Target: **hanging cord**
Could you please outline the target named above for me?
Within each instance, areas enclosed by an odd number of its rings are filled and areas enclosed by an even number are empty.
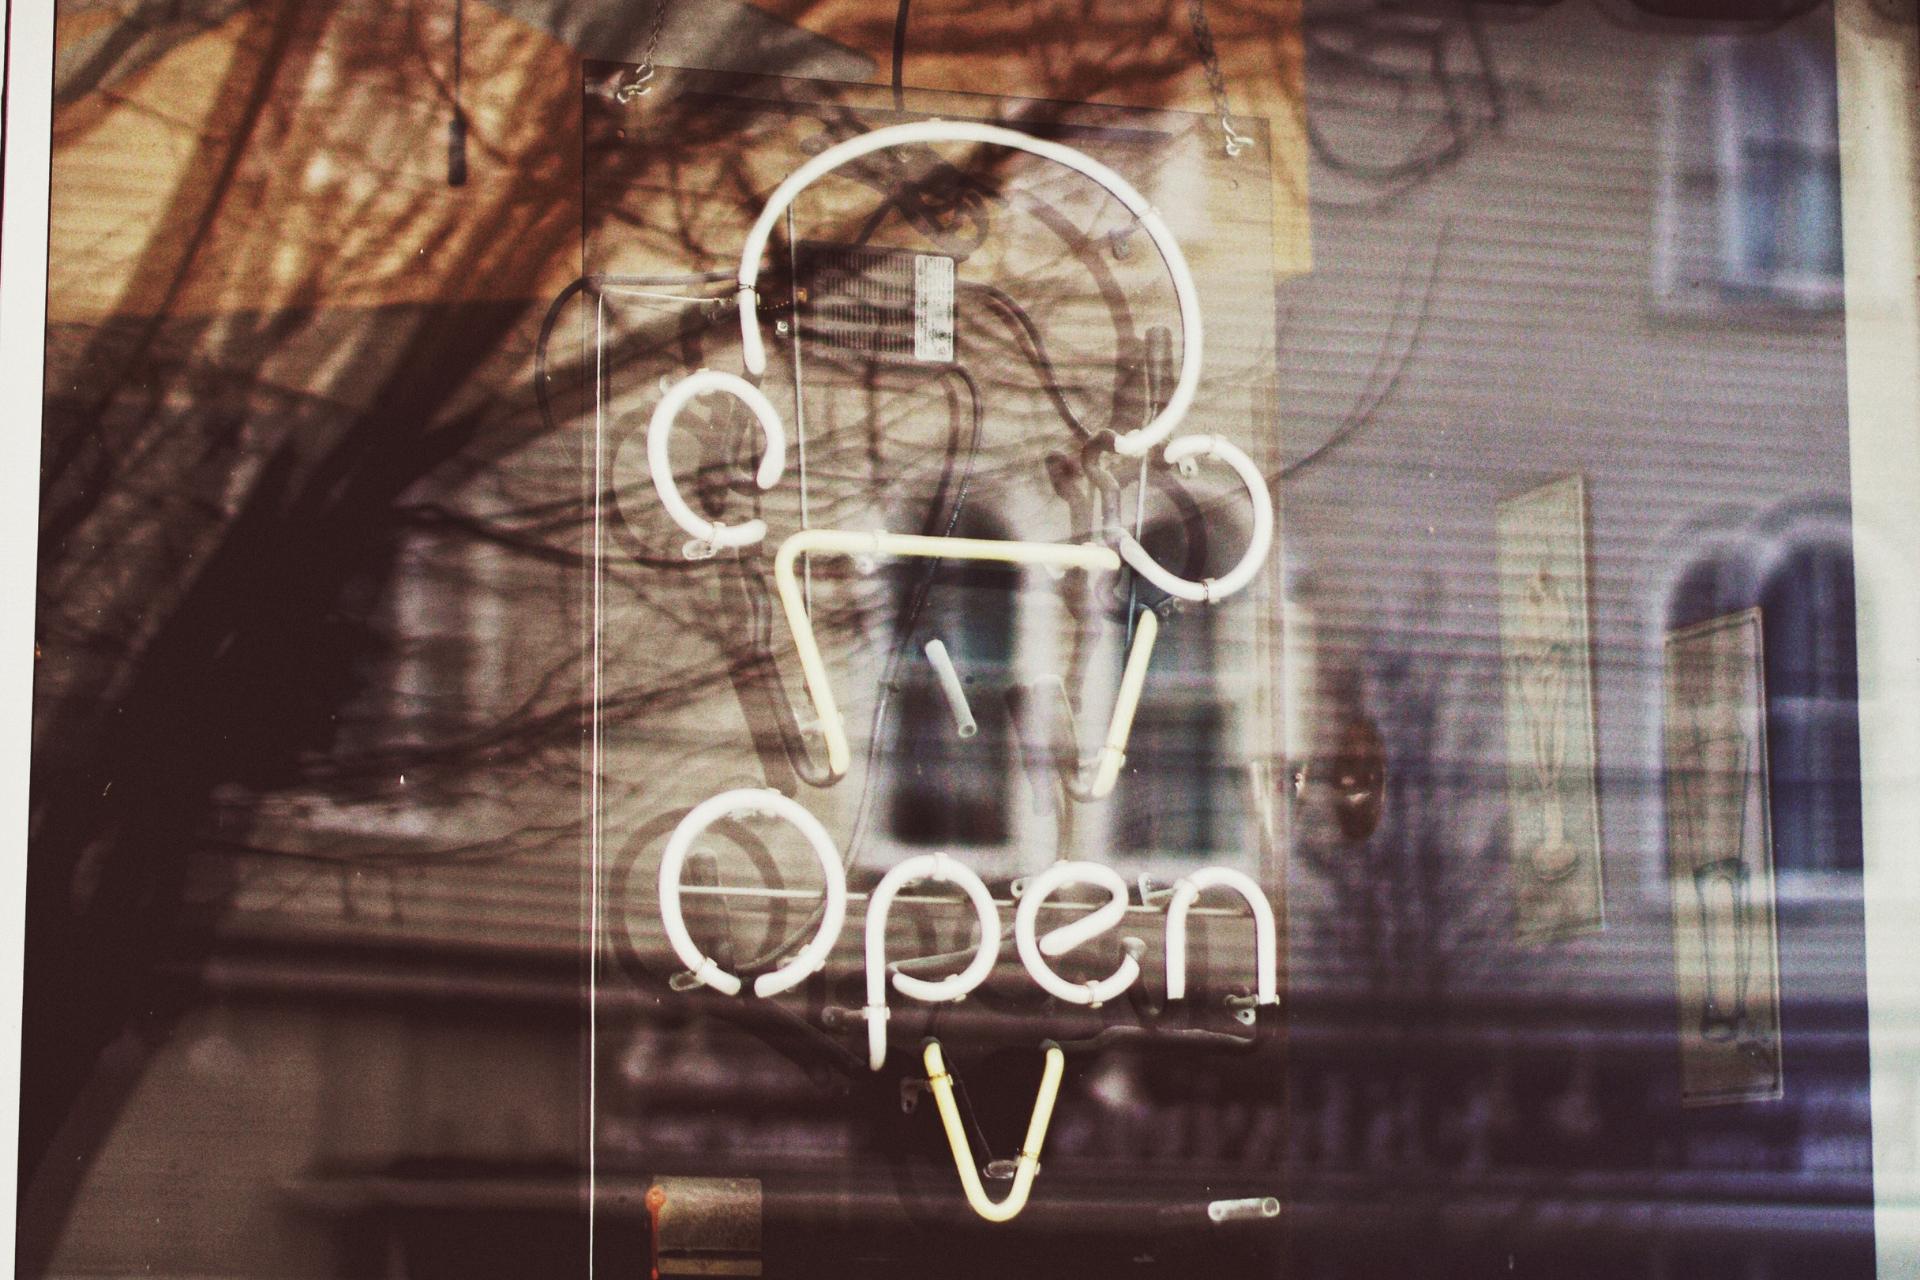
[[[453,71],[451,85],[452,111],[448,133],[448,161],[447,182],[450,187],[464,187],[468,177],[467,124],[462,98],[463,80],[464,10],[465,0],[455,0],[453,46]]]
[[[1204,8],[1204,0],[1189,0],[1189,16],[1194,44],[1213,99],[1213,104],[1219,118],[1224,138],[1224,149],[1227,156],[1236,157],[1255,140],[1240,133],[1235,127],[1229,106],[1225,81],[1211,27]]]
[[[624,104],[651,92],[656,72],[655,55],[662,36],[665,19],[672,0],[658,0],[655,10],[648,41],[633,78],[621,86],[615,93],[615,100]]]
[[[896,110],[904,110],[903,73],[910,0],[899,0],[895,22],[892,47],[891,80],[893,103]]]

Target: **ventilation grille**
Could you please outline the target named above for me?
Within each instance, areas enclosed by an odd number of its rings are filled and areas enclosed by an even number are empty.
[[[803,338],[809,343],[860,358],[889,363],[951,364],[954,354],[954,262],[951,258],[892,249],[802,242],[798,260],[799,316]]]

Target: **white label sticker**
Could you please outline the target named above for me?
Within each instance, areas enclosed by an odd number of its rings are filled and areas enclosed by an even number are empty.
[[[954,359],[955,322],[955,263],[950,257],[916,254],[914,269],[914,359],[924,362],[948,363]]]

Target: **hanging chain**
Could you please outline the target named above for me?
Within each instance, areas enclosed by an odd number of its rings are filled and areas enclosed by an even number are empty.
[[[1224,150],[1229,157],[1236,157],[1255,140],[1236,129],[1230,112],[1225,83],[1211,27],[1204,8],[1204,0],[1189,0],[1189,13],[1194,43],[1218,114],[1224,137]]]
[[[656,71],[654,59],[663,31],[665,19],[672,0],[658,0],[655,9],[648,42],[633,79],[621,87],[615,95],[618,101],[625,103],[651,92]]]

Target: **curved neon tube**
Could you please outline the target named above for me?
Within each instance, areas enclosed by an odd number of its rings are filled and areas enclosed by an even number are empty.
[[[683,500],[672,473],[670,455],[671,432],[679,414],[693,398],[722,391],[742,401],[751,410],[766,436],[767,446],[755,478],[759,489],[770,489],[783,477],[785,462],[785,432],[774,406],[758,387],[733,374],[703,368],[676,383],[667,391],[651,416],[648,433],[648,462],[654,486],[671,519],[697,541],[687,549],[689,558],[705,558],[694,546],[712,549],[749,546],[764,539],[768,526],[759,518],[731,527],[701,517]]]
[[[1057,568],[1113,571],[1119,568],[1120,558],[1111,548],[1074,544],[1057,544],[805,528],[787,537],[775,556],[775,582],[827,749],[829,774],[836,780],[850,767],[851,749],[794,566],[802,553],[980,560]]]
[[[963,121],[931,120],[884,127],[842,142],[813,157],[778,185],[748,234],[742,250],[738,295],[746,370],[758,377],[766,368],[766,353],[758,328],[756,283],[763,255],[775,225],[801,191],[821,177],[859,157],[894,146],[941,142],[975,142],[1028,152],[1072,168],[1104,188],[1140,221],[1162,256],[1172,278],[1182,324],[1182,360],[1176,384],[1164,408],[1147,426],[1118,437],[1115,446],[1121,454],[1139,458],[1170,435],[1187,413],[1197,390],[1204,339],[1196,284],[1181,249],[1157,211],[1131,184],[1109,167],[1075,149],[1003,127]]]
[[[1125,955],[1116,970],[1104,980],[1074,984],[1060,977],[1043,957],[1061,955],[1119,924],[1125,917],[1128,887],[1118,873],[1104,864],[1078,861],[1059,861],[1030,880],[1016,910],[1015,937],[1019,957],[1035,982],[1049,993],[1070,1003],[1097,1006],[1120,994],[1139,977],[1139,964],[1132,955]],[[1088,914],[1049,932],[1044,939],[1036,936],[1039,911],[1046,898],[1066,885],[1084,883],[1107,889],[1109,900]]]
[[[1075,800],[1084,801],[1102,800],[1113,791],[1126,758],[1126,750],[1159,626],[1157,615],[1150,610],[1143,610],[1138,619],[1106,737],[1095,758],[1089,762],[1092,778],[1082,783],[1087,766],[1069,782],[1068,791]]]
[[[1197,583],[1168,573],[1130,534],[1122,533],[1118,541],[1121,557],[1152,584],[1172,596],[1186,601],[1215,603],[1247,587],[1265,560],[1271,545],[1274,522],[1272,504],[1264,476],[1246,454],[1230,441],[1215,436],[1197,435],[1180,438],[1167,445],[1163,455],[1168,463],[1176,465],[1202,455],[1226,463],[1236,472],[1247,489],[1253,512],[1253,526],[1247,547],[1237,565],[1223,577]]]
[[[882,1070],[887,1052],[887,1023],[885,942],[887,917],[894,899],[901,889],[915,880],[930,879],[959,885],[974,908],[981,936],[971,963],[960,972],[938,980],[927,980],[896,972],[891,980],[904,995],[931,1003],[957,1001],[985,981],[997,960],[1001,938],[998,911],[984,882],[971,869],[941,853],[911,857],[892,868],[875,888],[869,902],[865,928],[867,1005],[866,1009],[870,1069]]]
[[[955,1100],[951,1074],[947,1071],[938,1042],[929,1038],[925,1045],[922,1058],[968,1203],[986,1221],[998,1223],[1012,1220],[1025,1208],[1039,1165],[1039,1157],[1064,1072],[1064,1054],[1057,1044],[1046,1042],[1044,1067],[1027,1133],[1019,1152],[1012,1186],[1004,1199],[996,1203],[986,1195]]]
[[[660,917],[670,945],[695,979],[727,995],[738,995],[743,983],[698,949],[686,927],[681,905],[680,876],[694,840],[716,822],[725,818],[763,814],[783,819],[800,831],[819,860],[824,879],[825,909],[813,939],[782,966],[755,979],[753,994],[764,998],[791,989],[823,966],[844,922],[848,896],[840,853],[821,822],[791,798],[770,789],[743,788],[720,793],[693,807],[669,838],[659,872]]]
[[[943,642],[937,638],[928,640],[923,649],[935,671],[941,688],[954,718],[957,736],[967,740],[977,735],[978,725],[972,713],[962,680]]]
[[[1189,874],[1176,882],[1166,925],[1166,994],[1168,1001],[1186,998],[1187,915],[1203,890],[1218,887],[1233,890],[1249,904],[1255,924],[1256,1001],[1262,1005],[1278,1004],[1277,977],[1277,928],[1272,908],[1260,886],[1249,875],[1226,868],[1207,868]]]

